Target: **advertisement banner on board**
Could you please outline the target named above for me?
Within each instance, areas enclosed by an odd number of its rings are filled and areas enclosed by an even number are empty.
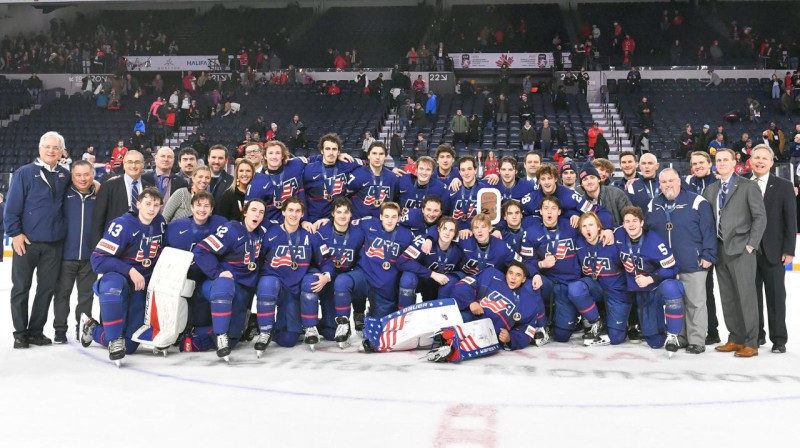
[[[553,67],[553,53],[449,53],[448,55],[453,61],[455,70],[464,69],[485,69],[500,68],[505,62],[511,69],[545,69]]]

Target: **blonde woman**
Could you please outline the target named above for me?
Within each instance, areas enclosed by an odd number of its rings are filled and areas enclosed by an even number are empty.
[[[221,194],[215,208],[215,214],[222,216],[229,220],[242,220],[242,209],[245,202],[245,197],[248,186],[253,178],[255,173],[255,166],[250,160],[244,159],[240,159],[235,165],[235,178],[231,185]]]
[[[211,180],[211,170],[206,166],[197,166],[192,173],[192,184],[189,188],[184,187],[177,190],[170,196],[162,212],[163,216],[168,223],[174,220],[192,215],[191,208],[191,198],[198,192],[203,191],[207,191]]]

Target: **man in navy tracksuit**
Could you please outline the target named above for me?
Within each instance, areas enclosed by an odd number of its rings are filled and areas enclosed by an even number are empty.
[[[659,177],[661,193],[648,204],[645,221],[649,229],[657,233],[673,252],[678,263],[679,279],[684,287],[684,296],[685,324],[682,333],[688,340],[687,353],[698,354],[704,352],[708,320],[706,301],[706,280],[709,268],[717,261],[717,251],[715,222],[711,205],[701,196],[682,187],[680,178],[674,169],[668,168],[660,173]]]
[[[64,203],[64,213],[67,233],[64,242],[61,269],[53,303],[54,315],[55,343],[67,343],[66,335],[70,306],[70,296],[77,281],[78,301],[74,314],[76,323],[76,340],[78,340],[80,315],[85,314],[91,317],[93,297],[92,285],[98,277],[91,267],[90,258],[93,248],[89,247],[92,217],[96,201],[96,195],[93,183],[95,171],[91,163],[81,160],[72,164],[72,185],[67,191]]]
[[[39,145],[39,159],[16,170],[11,182],[4,214],[4,224],[7,234],[11,237],[14,254],[12,265],[11,309],[14,328],[14,348],[28,348],[29,344],[38,345],[48,345],[53,342],[42,334],[57,281],[55,273],[59,272],[62,255],[62,245],[67,231],[62,208],[66,191],[70,183],[70,172],[57,164],[65,146],[63,136],[54,132],[48,132],[41,137]],[[37,272],[37,288],[29,320],[28,301],[34,270]]]

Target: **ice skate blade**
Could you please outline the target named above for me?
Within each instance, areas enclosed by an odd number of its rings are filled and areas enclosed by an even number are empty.
[[[339,342],[337,343],[339,348],[343,350],[344,349],[349,348],[351,345],[349,341],[342,341],[344,342]]]
[[[308,344],[308,347],[311,352],[315,352],[315,344]]]
[[[264,352],[264,350],[256,350],[257,359],[260,359]]]
[[[122,360],[120,358],[119,360],[115,360],[114,362],[117,368],[121,368],[122,364]]]

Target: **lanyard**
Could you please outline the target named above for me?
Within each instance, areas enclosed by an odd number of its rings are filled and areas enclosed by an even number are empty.
[[[279,178],[279,183],[276,185],[274,181],[273,174],[269,173],[270,180],[273,186],[273,202],[282,202],[283,198],[283,178],[285,171],[282,166]],[[280,191],[276,192],[276,188],[280,188]]]
[[[645,189],[650,199],[653,199],[655,195],[659,192],[659,188],[655,187],[653,183],[653,179],[643,179],[643,182],[645,186]],[[649,189],[648,187],[649,184]]]
[[[295,232],[296,238],[298,242],[293,242],[292,237],[286,229],[285,224],[280,226],[284,231],[286,235],[287,239],[287,243],[289,247],[290,256],[292,261],[292,266],[295,267],[295,246],[299,246],[299,229]]]
[[[552,242],[555,241],[555,252],[557,252],[557,247],[560,240],[560,232],[558,229],[558,224],[556,224],[556,228],[554,232],[546,227],[545,226],[545,230],[544,234],[548,241],[546,248],[546,254],[550,254],[550,247]],[[555,234],[555,238],[552,237],[553,234]],[[552,255],[556,255],[555,253]]]
[[[447,271],[446,266],[447,258],[448,252],[449,254],[450,247],[443,251],[442,251],[437,242],[437,272],[442,273],[446,273]],[[443,259],[442,254],[444,257]],[[452,247],[452,242],[451,245]]]
[[[666,202],[664,205],[664,210],[666,221],[665,227],[668,233],[668,241],[670,248],[672,248],[671,239],[671,231],[673,230],[674,226],[671,219],[671,213],[675,211],[676,205],[673,200],[672,204]]]
[[[476,255],[480,272],[488,266],[488,259],[491,243],[491,239],[487,246],[486,250],[482,250],[479,244],[476,239]]]
[[[470,207],[472,204],[474,188],[477,184],[477,183],[471,187],[462,186],[460,194],[461,194],[461,199],[462,205],[461,209],[462,213],[462,219],[467,220],[470,214]],[[465,197],[465,191],[469,189],[469,200],[467,201]],[[466,205],[466,210],[464,209]]]
[[[634,247],[630,237],[626,238],[627,247],[633,265],[634,273],[634,277],[636,274],[636,261],[639,257],[639,253],[640,253],[644,238],[643,232],[639,239],[638,243]],[[636,258],[634,260],[634,249],[636,250],[635,255]]]
[[[349,238],[349,224],[348,229],[345,231],[344,238],[340,246],[336,239],[337,232],[334,226],[332,236],[332,246],[335,254],[336,248],[341,248],[340,252],[341,252],[340,256],[334,257],[334,264],[339,264],[338,268],[344,263],[345,259],[345,254],[347,246],[347,242]]]
[[[328,197],[332,197],[334,190],[334,184],[336,180],[336,177],[338,173],[338,166],[336,165],[333,166],[333,173],[330,177],[327,175],[328,169],[324,164],[323,167],[323,188]],[[332,180],[331,184],[329,190],[329,180]]]

